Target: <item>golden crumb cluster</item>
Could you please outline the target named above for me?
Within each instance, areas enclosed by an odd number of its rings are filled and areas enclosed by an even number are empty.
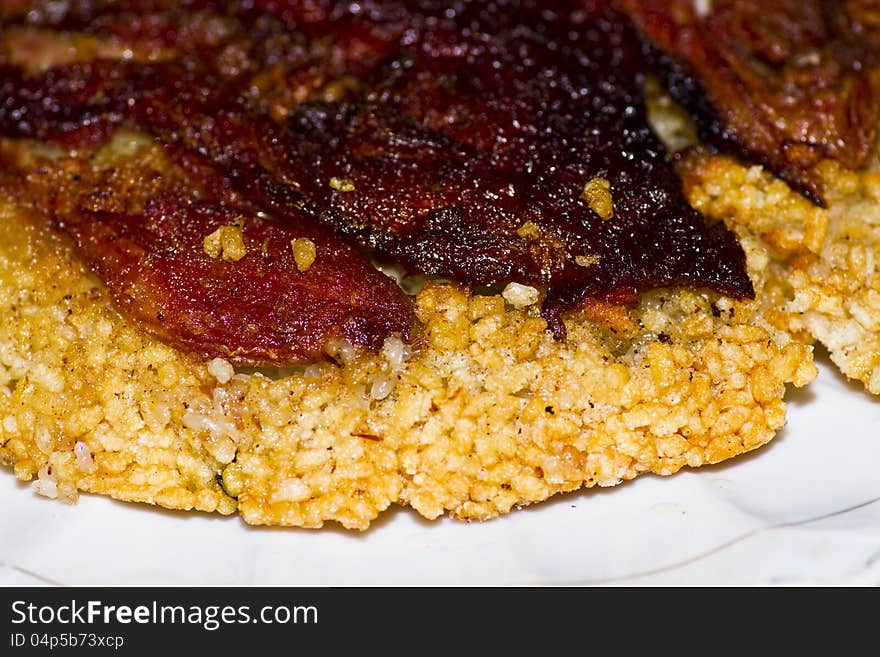
[[[203,250],[210,258],[221,259],[227,262],[236,262],[244,257],[247,253],[242,230],[240,226],[231,225],[222,226],[204,238],[203,243]]]
[[[765,284],[769,256],[757,240],[745,239],[750,269],[759,291],[759,302],[735,302],[706,293],[671,291],[649,294],[633,312],[617,312],[612,321],[571,320],[567,342],[554,342],[535,306],[514,307],[499,295],[479,296],[449,285],[429,285],[415,297],[424,337],[412,346],[390,337],[381,353],[370,356],[340,346],[337,364],[323,363],[273,375],[237,373],[221,358],[204,363],[151,339],[117,314],[102,286],[79,263],[66,240],[5,199],[0,205],[0,459],[43,494],[72,502],[81,490],[170,508],[239,513],[248,523],[317,527],[330,520],[361,530],[392,504],[408,505],[429,519],[448,513],[460,518],[487,519],[561,492],[594,485],[611,486],[646,472],[664,474],[729,458],[767,443],[783,424],[785,384],[804,385],[815,376],[810,349],[765,319],[779,299]]]

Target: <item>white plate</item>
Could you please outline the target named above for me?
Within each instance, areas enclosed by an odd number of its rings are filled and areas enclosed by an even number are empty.
[[[0,495],[5,502],[0,517],[0,584],[145,585],[779,585],[880,585],[880,402],[844,380],[827,361],[821,361],[819,379],[805,391],[789,390],[789,424],[767,447],[730,462],[666,477],[644,476],[614,488],[577,492],[481,524],[445,519],[428,523],[409,510],[391,509],[363,534],[332,528],[319,531],[251,528],[237,519],[165,511],[86,495],[73,507],[35,496],[30,486],[18,483],[7,468],[0,471]]]

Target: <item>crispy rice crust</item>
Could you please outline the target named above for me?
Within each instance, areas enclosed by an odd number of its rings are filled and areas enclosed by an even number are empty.
[[[706,215],[725,220],[759,236],[770,248],[771,264],[767,272],[786,300],[769,318],[777,328],[821,342],[829,351],[831,359],[848,378],[862,382],[870,393],[880,394],[880,177],[876,155],[870,167],[858,172],[848,171],[828,161],[819,166],[829,206],[828,211],[815,207],[757,166],[746,167],[728,158],[696,152],[686,158],[682,168],[690,201]]]
[[[422,336],[407,351],[393,338],[380,355],[361,354],[339,344],[334,361],[286,372],[232,374],[224,362],[204,363],[151,339],[116,313],[102,284],[84,270],[66,239],[46,228],[5,192],[0,199],[0,459],[42,494],[73,502],[79,490],[171,508],[240,513],[247,523],[313,527],[335,520],[347,528],[364,529],[390,504],[408,505],[429,519],[448,513],[462,519],[487,519],[562,492],[596,485],[611,486],[646,472],[669,475],[683,468],[722,461],[767,443],[785,422],[785,384],[805,385],[816,376],[811,347],[794,338],[778,315],[787,289],[775,276],[767,247],[741,230],[758,302],[737,302],[708,293],[677,290],[651,293],[633,310],[595,306],[568,322],[568,340],[555,342],[534,307],[514,309],[499,295],[476,296],[452,285],[430,284],[415,297]]]

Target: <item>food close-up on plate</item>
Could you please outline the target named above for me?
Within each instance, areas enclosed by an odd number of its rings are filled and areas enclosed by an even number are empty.
[[[558,2],[251,0],[14,0],[0,3],[0,466],[0,582],[8,584],[425,585],[877,585],[880,581],[880,199],[880,3],[875,0],[566,0]]]

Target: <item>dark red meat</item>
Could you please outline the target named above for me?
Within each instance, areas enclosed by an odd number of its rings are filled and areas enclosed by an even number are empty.
[[[152,333],[173,344],[205,356],[221,356],[239,364],[282,365],[321,358],[329,340],[338,339],[377,349],[388,334],[410,335],[411,305],[393,281],[380,273],[348,246],[309,227],[307,218],[298,225],[261,218],[249,211],[168,195],[149,201],[142,215],[86,211],[65,217],[61,227],[73,236],[86,263],[102,278],[119,306]],[[223,226],[241,225],[247,255],[235,262],[209,256],[203,246],[204,238]],[[305,272],[298,269],[290,242],[307,237],[316,246],[316,259]]]
[[[263,209],[291,232],[318,223],[341,243],[356,244],[414,270],[476,285],[531,284],[548,289],[543,312],[558,336],[565,334],[560,313],[592,298],[625,304],[652,287],[683,285],[706,287],[739,297],[752,295],[742,252],[733,234],[720,225],[711,226],[688,205],[661,143],[648,126],[642,89],[645,62],[631,23],[610,0],[586,2],[382,2],[345,3],[268,0],[248,3],[195,3],[197,10],[236,20],[238,27],[196,53],[183,47],[172,62],[62,66],[36,78],[8,75],[0,115],[0,132],[57,139],[85,125],[132,123],[153,134],[205,193],[223,203]],[[159,3],[74,3],[52,16],[31,12],[28,22],[56,28],[103,29],[133,39],[110,10],[123,6],[145,25],[187,14]],[[610,182],[614,217],[602,219],[581,196],[587,182],[597,178]],[[116,230],[121,217],[95,213],[95,231]],[[105,280],[115,286],[114,258],[103,258]],[[179,215],[180,229],[203,215],[190,209]],[[246,56],[239,68],[229,66],[231,45]],[[178,48],[180,30],[164,30],[169,48]],[[185,325],[186,307],[180,305],[172,312]],[[158,232],[171,230],[172,224],[156,224]]]
[[[649,57],[657,66],[672,94],[693,113],[704,139],[764,165],[814,201],[822,203],[822,184],[811,167],[823,158],[831,158],[852,169],[862,166],[873,149],[880,120],[880,7],[875,0],[713,0],[709,14],[699,17],[691,0],[621,0],[651,43]]]

